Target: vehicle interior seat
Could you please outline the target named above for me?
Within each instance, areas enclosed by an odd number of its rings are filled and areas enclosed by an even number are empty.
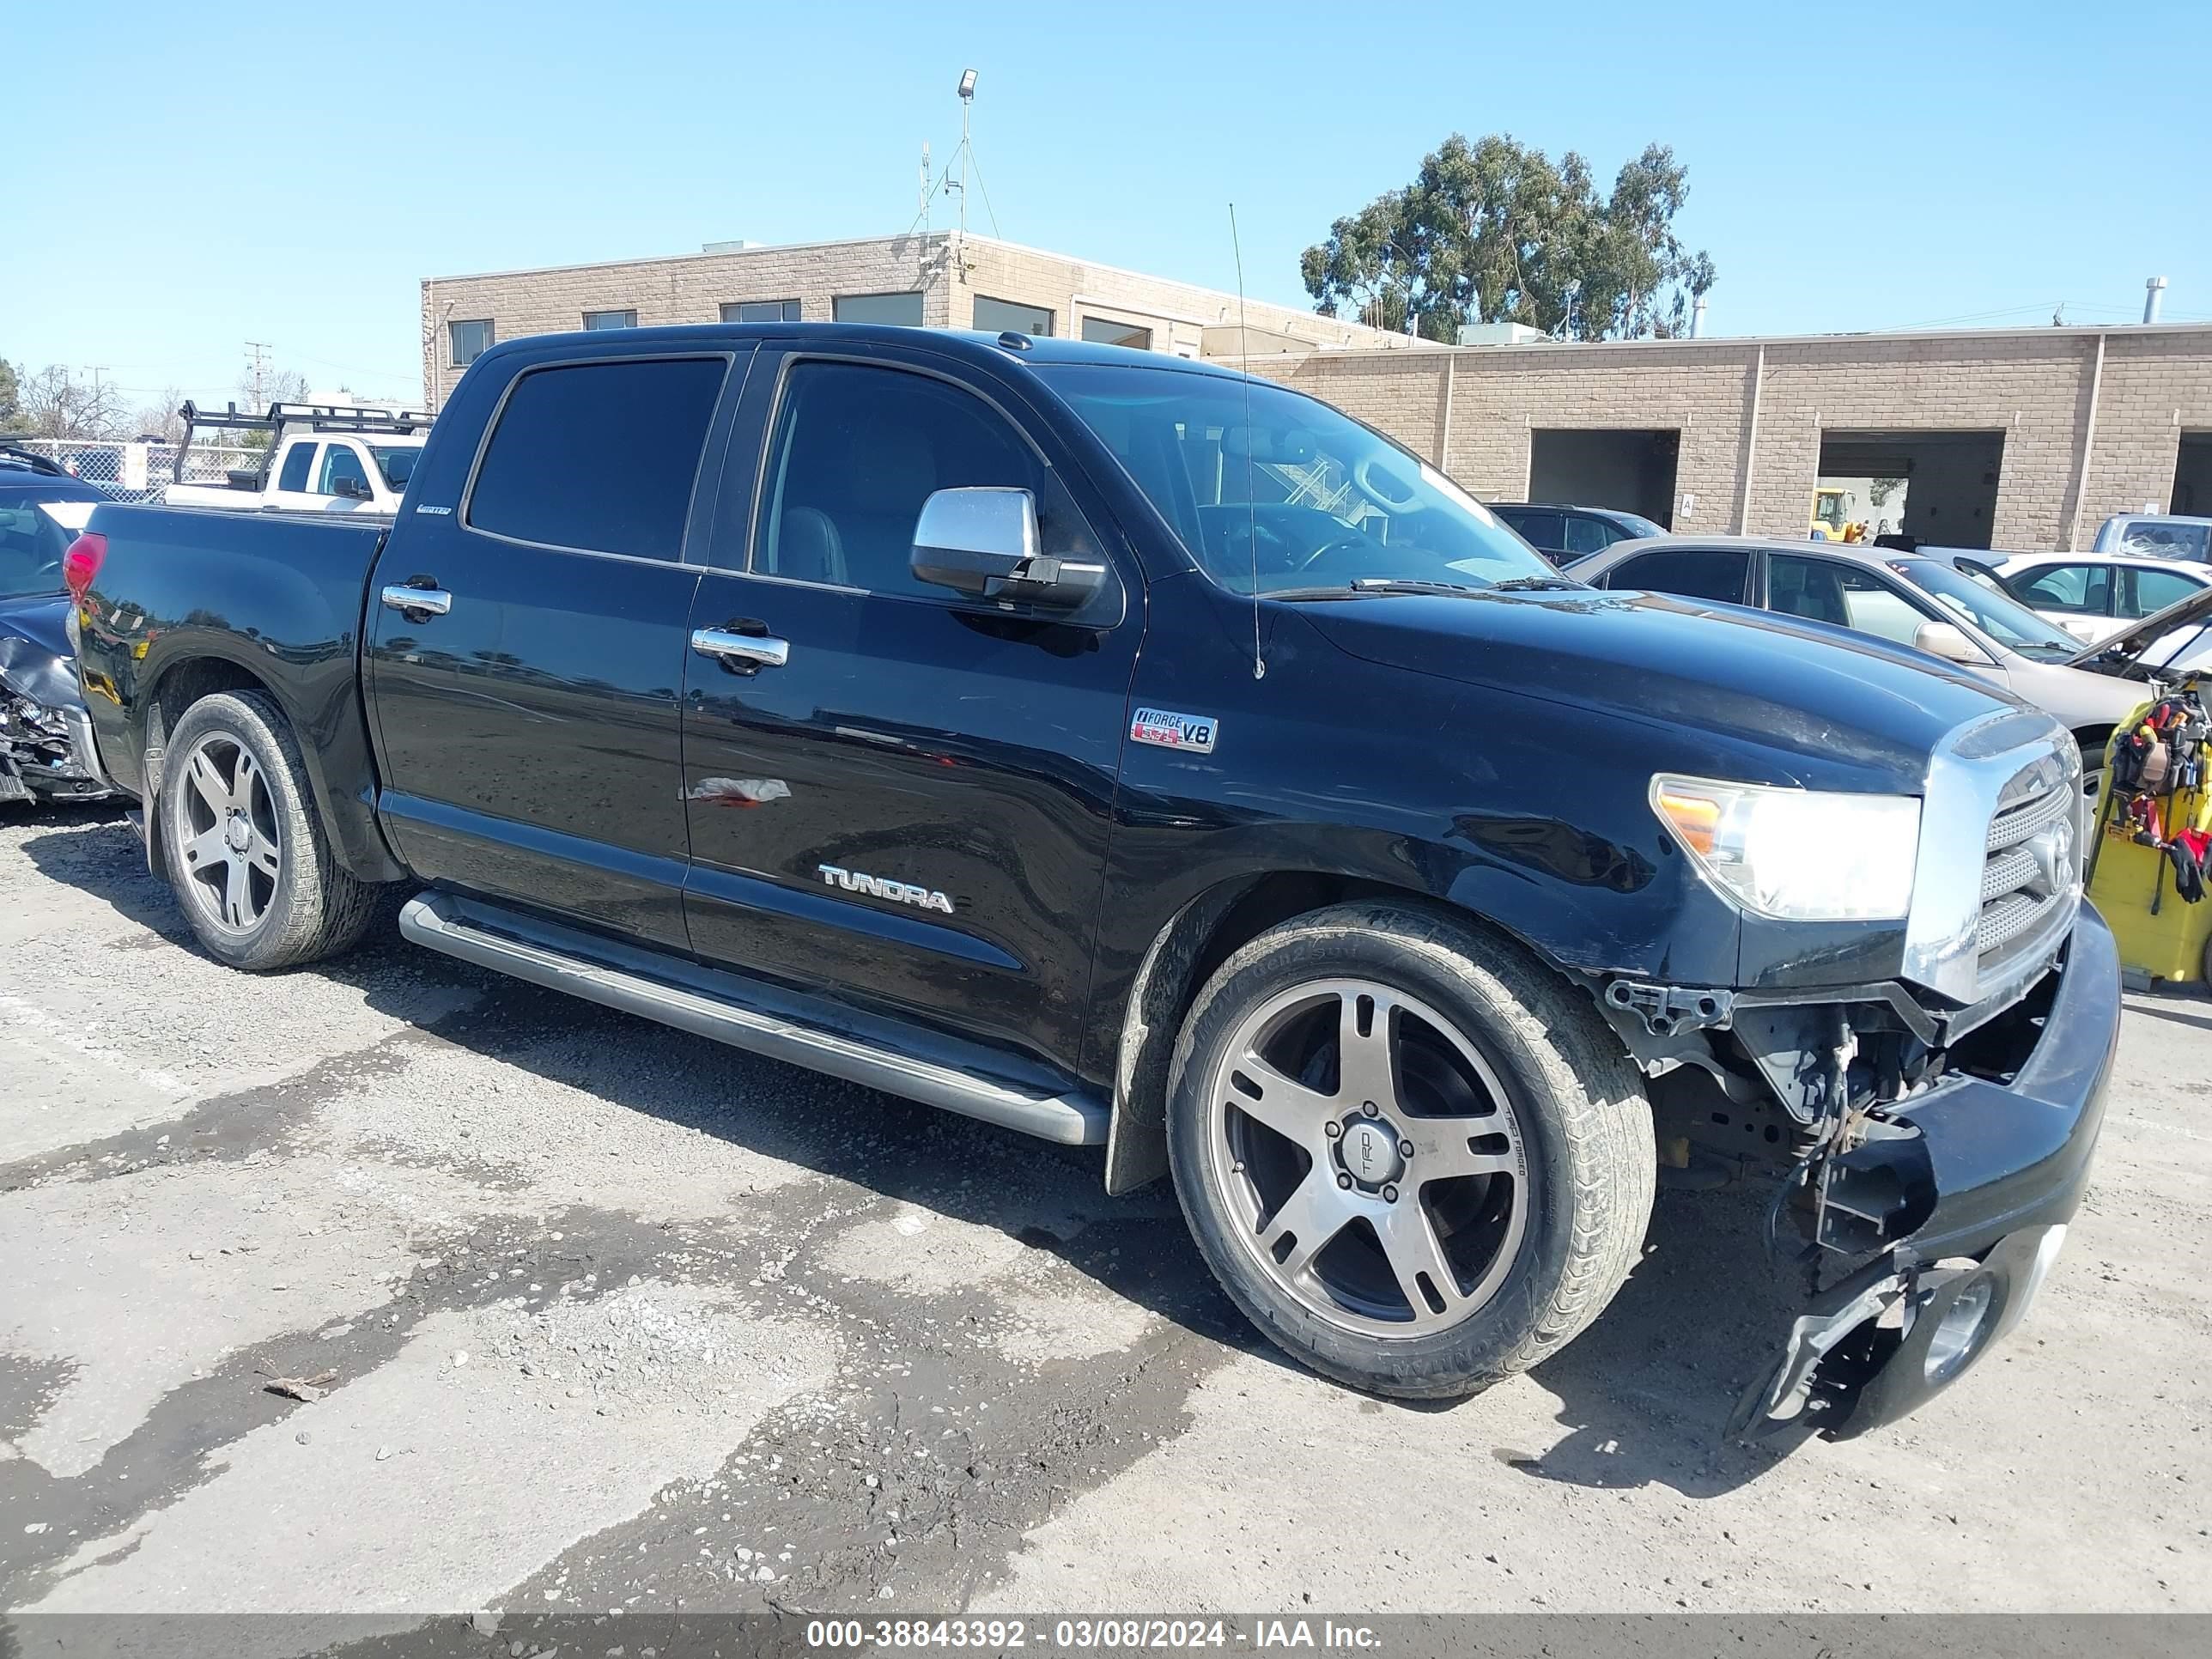
[[[824,512],[811,507],[794,506],[785,508],[779,516],[776,540],[768,568],[775,574],[799,580],[847,586],[849,579],[842,541],[836,524]]]
[[[1839,578],[1832,569],[1816,561],[1778,557],[1769,562],[1769,611],[1849,628],[1852,624]]]

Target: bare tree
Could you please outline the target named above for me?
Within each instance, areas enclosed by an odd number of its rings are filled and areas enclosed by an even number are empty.
[[[129,422],[131,435],[171,443],[181,441],[185,434],[185,425],[179,409],[185,398],[182,389],[172,386],[163,389],[152,402],[140,408]]]
[[[271,368],[263,369],[258,377],[260,404],[255,404],[256,374],[251,368],[240,374],[237,386],[240,405],[258,413],[275,402],[306,402],[311,389],[307,378],[296,371]]]
[[[43,370],[22,380],[19,392],[21,425],[35,436],[53,440],[103,439],[116,436],[127,422],[120,397],[112,382],[76,376],[66,366],[50,365]]]

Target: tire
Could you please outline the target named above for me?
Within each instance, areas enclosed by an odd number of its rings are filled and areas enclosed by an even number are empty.
[[[316,812],[295,736],[272,700],[256,691],[232,691],[209,696],[188,706],[169,734],[158,811],[165,862],[179,902],[204,949],[227,965],[249,972],[274,972],[337,956],[357,944],[375,915],[381,889],[357,879],[337,864]]]
[[[1203,1255],[1230,1296],[1268,1339],[1320,1374],[1373,1394],[1418,1399],[1462,1397],[1525,1369],[1565,1346],[1604,1309],[1634,1266],[1648,1222],[1657,1176],[1652,1119],[1638,1075],[1589,1000],[1514,944],[1409,902],[1346,903],[1278,925],[1233,954],[1200,991],[1182,1033],[1170,1072],[1170,1163],[1180,1202]]]

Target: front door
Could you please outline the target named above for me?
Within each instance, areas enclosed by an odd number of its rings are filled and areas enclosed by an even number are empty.
[[[678,700],[685,670],[687,624],[699,569],[688,555],[700,471],[725,386],[740,384],[749,351],[596,361],[556,347],[507,384],[472,477],[426,478],[371,580],[366,679],[379,746],[381,816],[409,866],[425,879],[679,949],[686,941],[681,897],[686,848]],[[463,424],[484,414],[452,409],[446,418]]]
[[[1123,570],[1079,617],[1048,621],[996,613],[915,578],[908,563],[916,516],[933,489],[981,484],[1027,488],[1036,494],[1043,550],[1099,557],[1103,544],[1067,484],[986,390],[934,372],[942,361],[918,348],[903,365],[764,351],[740,412],[712,551],[692,611],[693,628],[763,638],[758,656],[690,655],[684,678],[684,779],[693,862],[686,903],[695,951],[800,984],[957,1023],[1073,1071],[1079,1062],[1093,935],[1143,594]]]

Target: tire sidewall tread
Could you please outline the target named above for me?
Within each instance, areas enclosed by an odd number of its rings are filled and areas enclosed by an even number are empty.
[[[1419,905],[1382,901],[1341,905],[1279,924],[1235,951],[1201,989],[1179,1036],[1170,1075],[1170,1159],[1178,1197],[1200,1248],[1232,1299],[1273,1341],[1324,1375],[1370,1391],[1413,1399],[1462,1396],[1529,1367],[1574,1339],[1610,1301],[1638,1260],[1656,1188],[1656,1163],[1651,1115],[1638,1073],[1587,996],[1510,939]],[[1236,1224],[1206,1181],[1206,1090],[1224,1044],[1244,1014],[1264,998],[1304,980],[1364,975],[1415,994],[1455,1023],[1507,1080],[1529,1159],[1531,1212],[1519,1259],[1492,1301],[1463,1323],[1427,1337],[1385,1341],[1345,1331],[1307,1310],[1256,1267],[1226,1230]]]
[[[300,746],[288,719],[270,696],[250,690],[212,693],[189,704],[168,734],[167,750],[179,757],[210,734],[220,733],[244,747],[252,757],[267,785],[278,832],[282,865],[268,908],[259,924],[242,934],[215,927],[185,886],[191,881],[180,858],[185,785],[179,767],[167,771],[159,801],[160,828],[179,902],[202,947],[224,964],[252,973],[277,971],[338,955],[357,943],[376,913],[380,888],[357,880],[338,863],[316,812]]]

